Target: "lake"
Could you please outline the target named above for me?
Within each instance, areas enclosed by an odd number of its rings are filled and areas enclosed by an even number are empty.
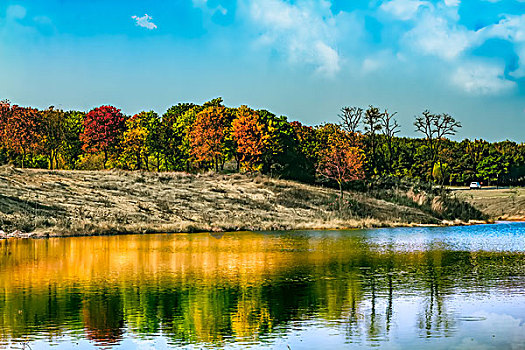
[[[0,348],[27,349],[167,349],[171,348],[292,349],[347,349],[373,347],[384,349],[525,349],[525,223],[500,223],[495,225],[436,228],[406,228],[338,231],[250,232],[216,234],[165,234],[13,240],[0,242]]]

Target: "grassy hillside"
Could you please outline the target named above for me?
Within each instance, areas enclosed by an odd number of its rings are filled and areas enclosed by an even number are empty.
[[[444,219],[454,219],[445,201],[439,197],[411,188],[407,190],[393,189],[385,190],[377,189],[369,193],[347,192],[343,205],[339,203],[337,190],[260,176],[204,174],[127,172],[123,171],[70,171],[24,170],[0,166],[0,229],[7,233],[17,230],[43,235],[73,235],[127,233],[213,231],[370,227],[424,224],[442,224]],[[467,206],[467,211],[462,209],[461,219],[481,219],[480,213]],[[465,207],[464,203],[455,201],[454,207]]]
[[[468,202],[493,219],[502,220],[516,220],[525,221],[525,188],[507,188],[505,189],[493,189],[471,190],[458,190],[454,191],[455,195],[460,199]]]

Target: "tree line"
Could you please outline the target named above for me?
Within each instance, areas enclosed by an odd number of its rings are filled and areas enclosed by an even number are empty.
[[[472,181],[480,181],[486,184],[525,185],[525,145],[509,141],[489,143],[483,140],[464,140],[459,142],[448,139],[456,133],[462,125],[448,114],[436,114],[426,111],[415,117],[413,128],[421,134],[421,138],[398,137],[400,126],[395,118],[396,114],[370,105],[367,109],[356,107],[342,107],[338,122],[307,126],[264,110],[255,110],[245,106],[235,108],[225,107],[220,97],[200,105],[189,103],[180,103],[171,107],[161,117],[155,111],[144,111],[132,116],[127,116],[114,106],[100,106],[86,113],[81,111],[65,111],[52,107],[43,110],[15,105],[7,101],[0,102],[0,164],[11,164],[21,167],[57,169],[103,169],[116,168],[129,170],[176,171],[258,172],[306,182],[327,181],[338,184],[341,191],[346,183],[353,180],[373,179],[385,176],[437,182],[441,184],[464,185]]]

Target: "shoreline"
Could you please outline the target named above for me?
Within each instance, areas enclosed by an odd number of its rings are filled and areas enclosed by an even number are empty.
[[[309,230],[316,231],[335,231],[358,230],[363,230],[387,228],[409,228],[418,227],[422,228],[445,227],[455,227],[481,225],[493,225],[508,222],[512,223],[525,222],[525,218],[518,220],[506,220],[498,221],[488,220],[484,221],[480,220],[472,220],[468,222],[458,221],[446,221],[441,224],[428,224],[402,223],[384,224],[369,226],[347,227],[299,227],[282,230],[252,230],[248,229],[219,231],[202,230],[186,231],[156,231],[140,232],[118,231],[113,232],[64,234],[60,233],[32,232],[23,232],[19,230],[9,233],[0,230],[0,240],[23,239],[36,239],[59,238],[102,236],[132,235],[149,234],[171,234],[216,233],[254,232],[289,231],[305,231]]]

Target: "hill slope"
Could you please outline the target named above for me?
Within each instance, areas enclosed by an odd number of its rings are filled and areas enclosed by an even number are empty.
[[[497,220],[514,220],[525,221],[525,188],[508,188],[500,189],[490,188],[492,189],[472,190],[458,190],[454,191],[455,195],[460,199],[469,203],[480,210],[491,218]]]
[[[129,233],[297,229],[389,226],[442,223],[440,216],[414,202],[402,205],[383,200],[375,198],[364,193],[350,192],[345,198],[345,202],[340,209],[336,190],[260,176],[204,174],[127,172],[121,171],[68,171],[24,170],[0,166],[0,229],[6,232],[17,230],[24,232],[34,232],[39,235],[71,235]]]

